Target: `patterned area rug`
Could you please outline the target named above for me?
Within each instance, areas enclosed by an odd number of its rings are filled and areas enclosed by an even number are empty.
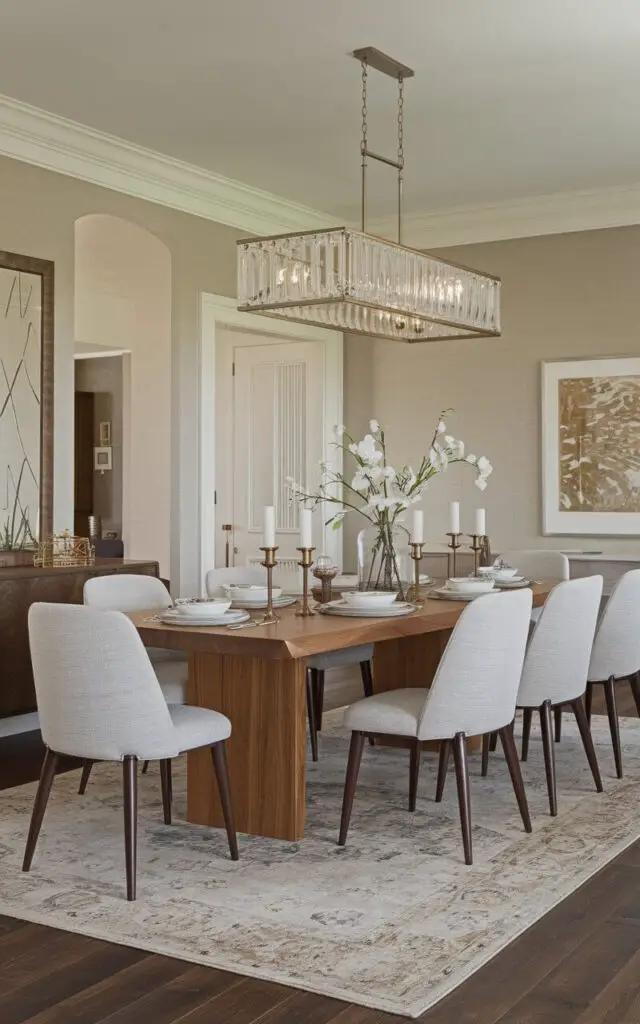
[[[549,818],[539,733],[533,733],[529,763],[523,766],[535,832],[529,837],[523,831],[501,752],[491,755],[489,779],[479,778],[479,757],[472,758],[473,868],[464,867],[454,777],[451,769],[443,804],[434,804],[435,758],[424,756],[416,814],[407,812],[408,760],[406,752],[366,746],[347,848],[336,847],[348,739],[330,715],[322,735],[320,763],[308,766],[308,838],[297,844],[241,836],[239,864],[229,861],[224,834],[178,821],[170,828],[162,824],[158,769],[141,778],[138,899],[133,905],[125,901],[119,770],[113,766],[95,767],[85,798],[77,796],[77,772],[56,780],[31,874],[21,874],[20,866],[35,787],[31,785],[0,793],[0,913],[414,1017],[429,1008],[640,836],[640,720],[621,720],[626,779],[616,781],[606,720],[594,718],[594,732],[606,793],[596,794],[575,727],[566,714],[562,744],[556,746],[560,816]],[[175,771],[176,819],[184,809],[184,774]]]

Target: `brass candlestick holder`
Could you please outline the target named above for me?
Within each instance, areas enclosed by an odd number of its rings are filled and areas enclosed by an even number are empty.
[[[313,575],[320,580],[322,589],[320,603],[323,605],[328,603],[331,599],[331,585],[332,581],[338,574],[338,568],[330,564],[324,564],[321,560],[322,556],[316,562],[315,568],[313,570]]]
[[[309,607],[309,587],[308,580],[309,570],[313,562],[313,551],[316,549],[312,547],[307,548],[303,547],[297,548],[301,555],[298,565],[302,568],[303,574],[303,587],[301,609],[294,614],[299,617],[307,617],[315,614],[313,610]]]
[[[275,613],[273,609],[273,570],[276,564],[276,559],[275,554],[279,547],[276,546],[272,547],[259,547],[264,554],[264,560],[260,563],[267,569],[267,607],[265,612],[260,621],[261,624],[268,624],[278,622],[279,618]]]
[[[413,604],[419,609],[423,607],[423,603],[420,599],[420,563],[423,556],[423,543],[418,543],[410,542],[411,554],[414,564]]]
[[[450,553],[448,557],[448,576],[455,578],[456,576],[457,560],[457,550],[462,546],[460,539],[463,535],[460,533],[447,532],[447,536],[450,538],[449,545]]]
[[[485,535],[472,534],[470,536],[471,542],[471,548],[474,554],[474,576],[478,577],[478,571],[481,555],[485,547],[485,543],[486,539]]]

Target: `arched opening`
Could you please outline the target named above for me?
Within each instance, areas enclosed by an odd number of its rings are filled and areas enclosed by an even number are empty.
[[[164,242],[132,222],[110,215],[93,214],[79,218],[75,224],[75,365],[87,364],[82,376],[86,386],[99,394],[100,380],[115,379],[113,359],[119,360],[121,384],[119,430],[112,430],[112,470],[95,469],[96,486],[93,493],[105,496],[105,473],[121,472],[121,500],[118,506],[119,485],[112,486],[111,527],[122,536],[125,558],[158,559],[162,575],[169,575],[170,547],[171,432],[171,254]],[[99,416],[107,414],[97,411],[93,425],[94,447],[101,447]],[[119,402],[116,396],[112,404],[116,416]],[[104,359],[104,374],[99,373],[100,361]],[[120,452],[114,449],[119,438]]]

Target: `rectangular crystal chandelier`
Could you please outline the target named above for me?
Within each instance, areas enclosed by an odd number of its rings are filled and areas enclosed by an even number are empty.
[[[353,53],[362,64],[362,231],[344,227],[238,240],[238,306],[240,310],[391,340],[422,342],[453,338],[500,336],[500,279],[401,245],[403,171],[404,167],[403,120],[403,80],[414,75],[411,70],[371,47]],[[367,135],[367,73],[370,66],[397,79],[399,88],[397,161],[370,151]],[[369,158],[396,168],[398,176],[398,242],[377,238],[365,232],[366,171]]]

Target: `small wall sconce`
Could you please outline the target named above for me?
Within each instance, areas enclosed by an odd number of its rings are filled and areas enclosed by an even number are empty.
[[[109,446],[102,446],[100,447],[94,447],[94,470],[103,473],[112,470],[112,448]]]

